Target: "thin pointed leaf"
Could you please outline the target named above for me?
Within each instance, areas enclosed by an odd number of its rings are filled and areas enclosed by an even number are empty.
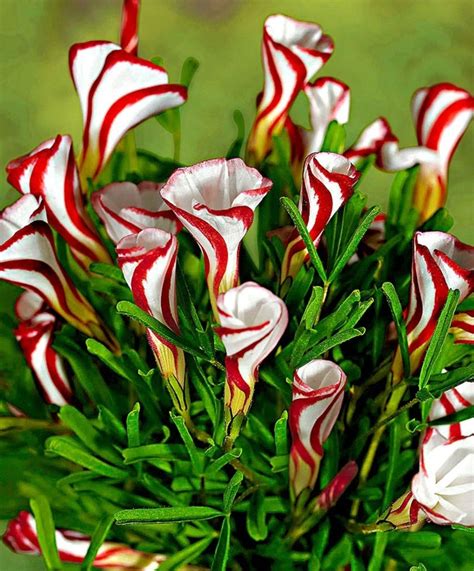
[[[391,282],[386,282],[382,284],[381,288],[387,300],[395,325],[397,333],[399,346],[402,359],[405,378],[410,377],[410,363],[408,345],[406,327],[403,317],[403,310],[397,293],[394,286]]]
[[[313,265],[323,283],[327,283],[327,275],[321,260],[314,244],[309,234],[309,232],[297,207],[292,200],[286,197],[282,197],[280,200],[290,217],[304,242]]]
[[[104,542],[114,522],[113,516],[107,515],[100,520],[95,529],[91,537],[91,541],[81,566],[81,571],[89,571],[91,570],[95,559],[100,548]]]
[[[30,506],[35,519],[38,539],[42,555],[48,571],[60,571],[62,567],[57,548],[55,532],[55,526],[50,506],[46,497],[40,495],[30,500]]]
[[[212,563],[211,567],[211,571],[226,571],[229,554],[230,546],[231,528],[230,524],[229,517],[225,517],[223,521],[216,549]]]
[[[142,509],[128,509],[119,511],[114,514],[115,522],[119,525],[152,524],[175,522],[177,523],[191,521],[198,521],[212,519],[223,516],[222,512],[212,508],[204,506],[191,506],[187,507],[173,507]]]
[[[228,484],[224,493],[223,500],[223,513],[230,514],[237,494],[244,477],[242,472],[238,471],[234,473],[234,474]]]

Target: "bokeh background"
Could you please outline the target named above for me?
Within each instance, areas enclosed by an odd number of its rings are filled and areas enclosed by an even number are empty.
[[[412,93],[419,87],[442,81],[450,81],[468,89],[474,89],[473,52],[474,3],[470,0],[142,0],[139,52],[144,57],[161,56],[172,80],[177,80],[183,61],[193,55],[201,64],[182,112],[183,128],[182,160],[187,163],[225,154],[235,135],[232,113],[235,108],[243,112],[248,130],[255,108],[255,98],[262,85],[260,46],[262,24],[267,15],[278,12],[319,23],[335,39],[336,51],[321,73],[335,76],[350,85],[352,92],[351,120],[348,129],[348,138],[351,142],[364,126],[380,115],[387,116],[403,147],[416,143],[409,105]],[[12,158],[29,151],[40,142],[59,133],[70,133],[79,147],[81,128],[80,108],[68,72],[68,49],[72,43],[95,39],[118,40],[121,0],[0,0],[0,164],[2,168]],[[456,221],[454,232],[461,239],[472,242],[474,237],[472,200],[474,167],[474,133],[472,129],[464,138],[451,164],[448,207]],[[138,145],[164,156],[171,154],[170,136],[153,120],[137,128]],[[391,176],[372,173],[364,186],[372,202],[386,206]],[[0,546],[0,569],[7,571],[30,571],[43,568],[41,561],[27,557],[13,557]],[[7,311],[15,294],[15,289],[0,284],[0,311]],[[16,194],[5,182],[0,187],[0,208],[15,199]],[[307,120],[302,99],[296,109],[297,119]]]

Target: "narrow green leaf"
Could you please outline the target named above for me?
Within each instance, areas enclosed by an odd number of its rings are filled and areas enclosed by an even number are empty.
[[[474,417],[474,405],[470,405],[454,413],[438,419],[432,421],[428,423],[431,426],[436,426],[443,425],[454,424],[470,419]]]
[[[381,288],[387,300],[397,332],[398,341],[402,359],[405,378],[410,377],[410,364],[406,326],[403,317],[403,309],[397,293],[394,286],[391,282],[386,282],[382,284]]]
[[[266,521],[266,514],[263,503],[264,499],[264,495],[261,490],[257,490],[253,495],[250,501],[250,506],[247,515],[246,521],[248,534],[256,542],[265,540],[268,534],[268,529]]]
[[[170,416],[178,431],[183,441],[190,458],[193,467],[194,475],[201,475],[203,470],[203,455],[197,448],[192,437],[187,428],[184,419],[180,416],[171,413]]]
[[[131,448],[140,447],[140,429],[139,424],[140,404],[137,402],[127,416],[126,424],[128,447]]]
[[[154,524],[174,522],[181,522],[207,520],[223,516],[222,512],[212,508],[204,506],[191,506],[187,507],[172,507],[145,509],[128,509],[119,511],[113,515],[117,525],[144,524]]]
[[[114,522],[113,516],[107,515],[102,518],[98,523],[91,537],[91,541],[81,566],[81,571],[89,571],[92,569],[93,563],[101,546],[104,542]]]
[[[63,423],[71,429],[77,436],[91,451],[107,460],[108,462],[121,464],[122,460],[119,455],[104,442],[103,436],[95,429],[90,420],[86,418],[83,414],[71,405],[64,405],[60,411],[59,416]]]
[[[344,268],[356,251],[359,244],[377,215],[379,214],[381,210],[379,206],[374,206],[366,213],[359,226],[354,233],[348,243],[343,253],[339,257],[334,266],[328,279],[329,283],[333,282]]]
[[[292,200],[286,197],[282,197],[280,200],[290,217],[304,242],[313,265],[323,283],[327,283],[327,275],[321,260],[314,244],[310,236],[309,232],[297,207]]]
[[[102,425],[104,430],[107,434],[121,443],[125,443],[127,436],[125,428],[117,417],[106,407],[102,405],[98,405],[99,414],[98,418]]]
[[[419,388],[422,389],[428,384],[432,372],[447,336],[455,312],[457,307],[460,295],[459,290],[450,290],[448,294],[447,299],[439,318],[434,332],[430,342],[424,359],[419,378]]]
[[[175,444],[165,444],[153,444],[124,449],[122,452],[124,457],[125,464],[129,464],[142,461],[142,460],[159,459],[169,461],[185,460],[187,457],[187,451],[185,445]]]
[[[55,526],[50,506],[46,497],[40,495],[30,500],[30,506],[34,516],[36,524],[38,540],[43,558],[48,571],[59,571],[63,568],[60,560],[56,543],[55,530]]]
[[[224,493],[223,500],[223,512],[227,514],[231,514],[233,504],[241,484],[244,477],[242,472],[238,471],[234,473],[234,474],[228,484]]]
[[[233,120],[237,128],[237,134],[235,139],[227,152],[226,157],[227,159],[236,158],[240,157],[242,147],[245,136],[245,124],[243,114],[238,110],[233,111]]]
[[[225,517],[222,523],[221,529],[216,549],[212,563],[211,567],[211,571],[226,571],[229,554],[230,546],[231,528],[230,524],[229,517]]]
[[[218,421],[220,416],[220,403],[217,399],[207,379],[198,362],[194,359],[189,363],[191,372],[190,379],[203,403],[205,409],[214,428],[218,425]]]
[[[105,345],[93,338],[88,338],[86,341],[86,347],[89,353],[97,357],[108,367],[114,372],[128,381],[130,376],[123,363],[123,360],[113,353]]]
[[[160,563],[160,571],[176,571],[183,568],[187,563],[195,561],[197,557],[205,551],[212,541],[212,536],[204,538],[197,542],[182,549],[177,553],[166,559],[164,562]]]
[[[94,262],[89,266],[90,271],[97,274],[111,279],[122,284],[126,284],[123,274],[122,270],[118,267],[114,265],[109,264],[100,262]]]
[[[345,148],[346,135],[344,126],[340,124],[335,120],[332,120],[329,124],[325,134],[324,140],[321,148],[321,152],[331,152],[339,154],[343,152]]]
[[[274,428],[275,446],[276,456],[284,455],[288,454],[289,449],[288,440],[288,411],[285,410],[282,414],[280,418],[276,422]]]
[[[430,392],[435,398],[439,398],[443,392],[455,387],[463,382],[474,380],[474,363],[463,367],[460,367],[448,372],[434,375],[431,376],[430,381],[427,387]]]
[[[305,328],[309,330],[315,325],[319,317],[323,303],[324,289],[319,286],[314,286],[312,292],[310,299],[306,307],[302,317],[302,322],[304,322]]]
[[[398,417],[390,426],[389,449],[387,473],[385,479],[385,489],[383,501],[382,511],[385,511],[389,506],[393,500],[396,471],[400,456],[401,437],[400,428],[400,420]]]
[[[74,342],[64,335],[56,335],[53,345],[53,348],[63,357],[67,360],[78,382],[92,401],[98,404],[103,404],[113,412],[117,412],[117,407],[114,397],[97,367],[89,355],[84,351]]]
[[[308,351],[298,365],[299,367],[314,359],[318,358],[328,351],[340,345],[357,337],[365,334],[365,328],[355,328],[342,331],[317,345],[312,350]]]
[[[101,475],[108,478],[123,479],[129,475],[126,471],[110,465],[94,457],[83,449],[69,437],[58,437],[54,436],[47,439],[46,444],[46,451],[62,457]]]
[[[174,345],[195,356],[207,360],[207,356],[195,347],[185,342],[182,338],[178,336],[171,330],[156,319],[141,309],[133,303],[126,301],[120,301],[117,305],[117,309],[118,313],[125,315],[143,324],[159,335],[161,337]]]
[[[180,83],[185,86],[189,89],[191,83],[200,65],[198,60],[193,57],[188,57],[184,62],[181,71],[180,79]]]
[[[377,533],[375,539],[374,546],[371,558],[368,567],[368,571],[379,571],[382,569],[385,549],[387,545],[388,541],[388,534],[384,533]]]
[[[239,447],[225,453],[216,460],[211,463],[206,470],[206,474],[209,476],[215,474],[219,471],[225,466],[232,462],[234,460],[240,457],[242,451]]]

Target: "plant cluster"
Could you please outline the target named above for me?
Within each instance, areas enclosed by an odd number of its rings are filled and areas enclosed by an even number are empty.
[[[192,57],[184,62],[178,83],[171,83],[161,61],[138,58],[138,0],[124,0],[120,43],[93,41],[71,46],[70,69],[85,120],[80,154],[75,155],[71,138],[61,134],[7,164],[7,179],[22,196],[0,215],[0,279],[20,287],[14,318],[4,314],[1,321],[0,401],[2,517],[10,520],[3,541],[15,552],[41,555],[49,571],[75,564],[88,569],[330,570],[471,569],[474,516],[474,368],[472,347],[474,327],[474,249],[448,233],[454,222],[445,207],[450,158],[473,116],[474,100],[465,90],[445,82],[416,91],[411,105],[419,146],[401,149],[386,119],[378,118],[350,145],[344,133],[350,110],[350,87],[332,77],[314,77],[334,51],[333,40],[317,25],[274,14],[265,20],[262,44],[264,83],[247,141],[241,113],[234,113],[237,135],[226,156],[187,166],[180,161],[181,107],[186,101],[198,64]],[[136,147],[132,127],[151,117],[174,138],[175,157],[166,159]],[[369,204],[364,189],[366,171],[374,167],[392,173],[387,213]],[[294,124],[289,111],[300,92],[308,99],[310,129]]]

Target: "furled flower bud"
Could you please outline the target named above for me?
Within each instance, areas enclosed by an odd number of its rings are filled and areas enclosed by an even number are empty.
[[[96,212],[104,224],[110,238],[116,244],[126,236],[147,228],[157,228],[176,235],[182,226],[174,214],[164,202],[160,193],[163,184],[151,182],[142,182],[137,185],[130,182],[119,182],[110,184],[92,195],[92,203]]]
[[[162,197],[199,244],[204,256],[207,281],[214,314],[218,318],[215,302],[218,295],[239,284],[239,256],[241,241],[252,224],[255,209],[270,190],[272,185],[271,181],[265,178],[256,170],[249,167],[240,159],[216,159],[202,162],[193,166],[176,170],[161,190]]]
[[[187,89],[183,86],[168,83],[168,75],[164,69],[145,60],[135,57],[111,42],[95,41],[73,45],[70,51],[70,70],[80,100],[84,122],[82,150],[79,163],[82,181],[97,177],[121,139],[129,130],[150,117],[183,104],[187,97]]]
[[[457,289],[460,293],[460,302],[474,290],[474,248],[462,243],[453,236],[442,232],[416,232],[414,239],[414,244],[411,277],[411,287],[407,311],[406,323],[411,370],[414,374],[421,364],[434,331],[439,317],[447,298],[450,289]],[[395,384],[403,377],[403,370],[400,349],[397,349],[392,369]]]
[[[351,196],[355,185],[360,176],[349,160],[340,155],[332,153],[314,153],[307,157],[304,166],[299,205],[299,210],[315,246],[317,246],[326,226],[336,212]],[[289,239],[282,264],[281,279],[281,285],[288,279],[294,279],[304,263],[309,257],[304,241],[295,227]]]
[[[474,98],[466,91],[448,83],[442,83],[416,91],[412,100],[412,113],[419,147],[399,149],[397,140],[394,136],[382,146],[378,162],[381,168],[390,171],[404,170],[419,163],[420,169],[413,193],[413,205],[420,213],[420,223],[427,219],[446,203],[446,196],[449,164],[452,156],[474,113]]]
[[[315,510],[320,510],[327,511],[333,507],[350,485],[358,473],[358,465],[352,460],[345,465],[343,467],[323,490],[317,499]]]
[[[123,238],[117,246],[118,263],[139,307],[154,317],[174,332],[179,333],[176,290],[176,270],[178,246],[176,237],[162,230],[149,228]],[[148,339],[161,373],[170,390],[176,408],[182,412],[187,409],[187,403],[185,373],[185,360],[183,351],[148,328]]]
[[[138,18],[139,14],[140,0],[123,0],[121,28],[120,41],[122,49],[132,55],[136,56],[138,49]]]
[[[346,376],[340,367],[331,361],[316,359],[297,369],[294,374],[293,385],[293,398],[289,411],[289,424],[292,437],[292,445],[290,453],[290,480],[293,494],[295,498],[306,488],[312,489],[315,485],[323,452],[323,445],[329,436],[338,417],[343,401]]]
[[[420,470],[413,479],[411,489],[414,496],[430,521],[438,525],[459,524],[470,527],[474,526],[474,473],[473,469],[474,461],[474,435],[464,437],[447,439],[437,430],[430,428],[426,433],[423,440],[420,453]]]
[[[379,531],[388,531],[396,529],[405,529],[420,524],[425,521],[426,516],[418,502],[411,491],[407,491],[391,505],[381,517],[376,521],[375,525],[371,525],[365,526],[368,532],[372,528]]]
[[[216,331],[221,338],[227,353],[225,362],[227,374],[225,389],[225,405],[227,433],[231,440],[235,440],[242,422],[250,407],[260,364],[278,344],[288,324],[288,312],[286,306],[282,300],[266,289],[253,282],[247,282],[220,295],[217,300],[217,309],[221,325]]]
[[[97,338],[115,349],[115,341],[107,331],[89,303],[77,289],[61,267],[57,258],[51,230],[44,220],[44,208],[40,200],[30,194],[24,196],[2,212],[0,219],[0,278],[31,291],[39,296],[68,322],[87,335]]]
[[[344,154],[357,168],[364,164],[365,160],[372,155],[378,155],[380,149],[385,142],[392,139],[393,135],[390,126],[385,118],[380,117],[364,129],[356,141]]]
[[[27,320],[19,323],[14,332],[27,361],[34,374],[41,392],[47,403],[62,406],[72,401],[72,391],[67,376],[63,361],[59,355],[52,349],[53,335],[56,322],[55,316],[48,312],[41,312]]]
[[[323,33],[320,27],[316,24],[299,21],[283,15],[272,15],[266,19],[264,26],[262,49],[264,72],[264,89],[258,105],[257,114],[249,139],[247,152],[252,161],[258,164],[262,161],[271,149],[272,137],[279,134],[283,128],[290,109],[298,94],[330,57],[334,48],[332,39]]]
[[[304,90],[309,102],[310,114],[310,130],[301,129],[305,150],[305,157],[310,154],[321,151],[325,136],[329,125],[332,121],[336,121],[342,125],[346,124],[349,119],[350,101],[350,88],[345,84],[331,77],[324,77],[317,80],[313,83],[307,84]]]
[[[138,551],[123,544],[108,542],[104,542],[99,549],[93,563],[94,568],[105,569],[142,571],[151,571],[156,569],[167,557]],[[34,517],[23,510],[15,519],[11,519],[3,536],[3,541],[14,553],[33,555],[41,555],[41,549],[38,538],[37,526]],[[55,538],[60,560],[65,563],[74,563],[79,564],[83,562],[90,544],[90,538],[78,532],[66,530],[55,530]]]
[[[439,398],[433,401],[429,416],[429,421],[433,421],[453,414],[474,405],[474,382],[467,381],[447,391]],[[449,424],[436,426],[436,430],[446,439],[456,439],[474,434],[474,417],[460,422]]]
[[[73,150],[71,137],[58,135],[56,139],[52,139],[43,143],[28,154],[12,161],[7,165],[8,180],[18,191],[24,194],[30,193],[42,199],[46,210],[48,222],[66,241],[71,248],[73,254],[82,266],[87,269],[91,262],[110,262],[110,258],[85,211]]]

